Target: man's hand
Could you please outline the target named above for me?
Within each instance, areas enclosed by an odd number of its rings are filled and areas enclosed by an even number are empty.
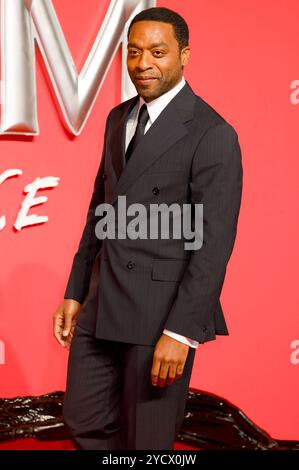
[[[76,320],[81,308],[81,304],[75,300],[71,299],[65,299],[61,305],[57,309],[53,316],[53,332],[54,336],[61,345],[69,350],[73,336],[74,329],[76,324]]]
[[[153,356],[153,362],[151,372],[151,379],[152,385],[156,386],[157,385],[163,387],[172,383],[181,377],[189,350],[189,346],[165,334],[162,334],[156,345]]]

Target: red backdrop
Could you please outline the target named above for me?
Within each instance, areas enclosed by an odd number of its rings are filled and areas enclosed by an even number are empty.
[[[219,394],[237,405],[254,421],[278,438],[299,439],[298,419],[299,355],[291,346],[299,348],[298,294],[299,262],[298,233],[298,133],[299,109],[291,83],[299,77],[298,51],[299,47],[298,24],[299,6],[297,0],[280,2],[253,0],[246,2],[235,0],[215,0],[211,2],[173,0],[158,2],[157,6],[166,6],[182,14],[190,26],[191,59],[184,74],[196,93],[207,101],[234,126],[238,133],[243,155],[244,187],[236,244],[229,265],[221,298],[230,333],[230,337],[222,337],[198,347],[190,386]],[[101,155],[105,119],[110,109],[120,102],[121,57],[119,52],[108,74],[93,111],[81,136],[71,137],[62,126],[46,79],[40,54],[37,49],[37,83],[40,135],[33,138],[0,137],[1,152],[0,173],[9,168],[20,168],[24,174],[5,181],[0,187],[0,215],[6,214],[7,225],[0,233],[0,290],[0,339],[5,350],[5,363],[0,366],[0,396],[6,397],[24,394],[40,394],[65,388],[67,351],[61,348],[52,336],[52,315],[63,296],[73,256],[80,237],[95,175]],[[78,69],[82,67],[108,6],[108,1],[89,0],[83,4],[69,0],[52,0],[58,15]],[[49,198],[46,203],[30,210],[36,214],[49,216],[49,222],[15,232],[13,226],[23,198],[23,187],[36,178],[49,175],[61,177],[57,188],[42,191]]]

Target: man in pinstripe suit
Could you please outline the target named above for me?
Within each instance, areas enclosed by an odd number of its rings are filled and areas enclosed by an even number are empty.
[[[107,117],[102,157],[96,178],[83,233],[74,259],[63,302],[54,315],[54,335],[60,343],[70,349],[66,391],[63,413],[65,424],[77,449],[171,449],[182,424],[195,353],[198,344],[228,333],[220,301],[226,268],[235,240],[242,188],[242,172],[241,155],[237,134],[230,124],[194,92],[183,76],[183,70],[189,59],[190,50],[187,24],[181,16],[167,8],[150,8],[133,17],[128,33],[128,71],[137,91],[137,95],[113,108]],[[120,196],[126,195],[127,204],[139,203],[147,207],[152,203],[203,204],[203,244],[199,250],[188,251],[184,249],[184,239],[117,238],[100,240],[96,235],[96,207],[104,202],[117,208]]]

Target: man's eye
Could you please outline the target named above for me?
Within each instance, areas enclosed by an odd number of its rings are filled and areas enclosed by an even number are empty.
[[[154,54],[157,54],[158,56],[162,55],[162,51],[154,51]]]
[[[132,51],[132,50],[128,52],[130,55],[136,55],[137,53],[137,51]]]

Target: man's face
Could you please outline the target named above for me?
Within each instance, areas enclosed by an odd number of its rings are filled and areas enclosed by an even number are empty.
[[[149,102],[163,94],[175,86],[181,80],[183,72],[183,67],[188,63],[190,51],[188,46],[179,51],[179,45],[176,38],[172,24],[156,21],[138,21],[132,25],[128,40],[127,64],[128,72],[138,94],[147,102]]]

